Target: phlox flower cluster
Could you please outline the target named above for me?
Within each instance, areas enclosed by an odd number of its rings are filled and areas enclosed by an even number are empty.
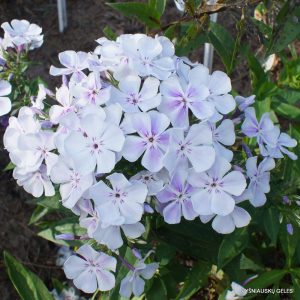
[[[40,97],[40,104],[21,108],[17,117],[11,117],[4,138],[5,146],[15,167],[13,175],[19,185],[35,197],[52,196],[59,189],[62,205],[71,210],[79,217],[80,226],[86,229],[85,239],[90,239],[111,250],[109,255],[85,244],[63,264],[66,276],[74,281],[75,287],[92,294],[95,290],[107,291],[115,287],[115,275],[119,248],[125,243],[142,237],[145,231],[143,216],[150,213],[160,214],[166,223],[173,224],[180,223],[182,219],[206,222],[212,220],[212,226],[215,231],[226,234],[249,224],[251,216],[240,204],[248,199],[253,206],[264,205],[269,189],[270,172],[275,166],[274,158],[280,158],[285,154],[295,157],[287,148],[295,146],[295,141],[275,127],[267,114],[257,121],[251,99],[239,97],[237,102],[231,94],[231,80],[224,72],[216,71],[211,74],[205,66],[176,56],[172,42],[165,37],[158,36],[152,37],[142,34],[124,34],[113,41],[100,37],[97,48],[91,53],[66,51],[59,54],[59,60],[62,66],[51,66],[50,73],[54,76],[63,76],[63,83],[55,92],[56,103],[46,110],[42,104],[46,100]],[[159,267],[157,263],[146,264],[150,257],[138,258],[136,263],[131,265],[121,257],[121,262],[130,270],[121,283],[120,294],[126,297],[139,296],[143,293],[145,281],[151,278]],[[260,150],[260,156],[249,157],[246,163],[246,169],[232,165],[237,161],[232,146],[241,147],[239,125],[232,121],[234,115],[243,119],[242,131],[245,135],[256,139]]]
[[[12,108],[12,104],[10,98],[8,97],[12,91],[12,86],[8,80],[1,79],[1,73],[4,72],[7,67],[6,64],[6,58],[9,51],[16,52],[18,56],[20,53],[38,48],[43,44],[42,28],[35,24],[31,24],[26,20],[19,20],[15,19],[10,22],[12,23],[5,22],[1,24],[1,27],[4,31],[4,37],[0,39],[0,116],[6,115],[10,112]]]

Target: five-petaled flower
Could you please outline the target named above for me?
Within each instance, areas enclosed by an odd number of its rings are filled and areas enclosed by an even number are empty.
[[[90,245],[83,245],[77,250],[76,255],[70,256],[64,264],[64,271],[68,279],[72,279],[75,286],[83,291],[87,293],[93,293],[98,289],[101,291],[107,291],[112,289],[115,285],[115,278],[112,272],[115,272],[117,262],[115,258],[108,255],[102,252],[98,252],[93,249]]]

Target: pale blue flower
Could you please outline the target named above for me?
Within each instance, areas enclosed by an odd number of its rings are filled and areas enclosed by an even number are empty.
[[[193,208],[191,197],[195,189],[187,182],[187,171],[182,168],[178,168],[172,178],[169,184],[160,192],[156,196],[159,202],[165,205],[162,212],[166,223],[173,224],[180,223],[182,215],[186,220],[193,220],[198,215]]]
[[[148,280],[152,278],[159,266],[159,264],[158,263],[154,263],[146,264],[145,261],[148,256],[153,252],[151,250],[143,259],[139,260],[138,261],[134,266],[133,270],[130,270],[130,271],[125,278],[121,281],[120,292],[119,292],[121,296],[126,298],[130,298],[133,293],[135,297],[137,297],[141,296],[144,290],[145,283],[144,279]]]
[[[111,271],[115,273],[117,262],[115,258],[108,255],[102,252],[98,252],[93,249],[90,245],[83,245],[77,250],[76,255],[70,256],[64,264],[64,271],[67,278],[73,280],[74,285],[79,289],[87,293],[94,293],[98,289],[101,291],[107,291],[112,289],[115,285],[115,278]]]
[[[249,196],[249,200],[253,206],[257,207],[265,204],[266,198],[265,194],[270,191],[270,171],[275,167],[275,163],[274,159],[270,158],[265,158],[257,167],[257,162],[258,156],[248,158],[246,163],[247,175],[249,177],[250,181],[248,188]]]

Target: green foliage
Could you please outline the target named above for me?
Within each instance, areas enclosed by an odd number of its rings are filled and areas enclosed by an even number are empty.
[[[160,17],[160,13],[157,9],[163,10],[162,9],[161,5],[157,6],[157,4],[154,6],[150,4],[136,2],[132,2],[124,3],[120,2],[118,3],[108,3],[108,5],[112,7],[114,9],[119,11],[128,17],[135,17],[151,29],[160,27],[160,23],[159,19]]]
[[[162,16],[164,12],[166,7],[166,2],[168,1],[164,0],[151,0],[147,1],[149,2],[149,7],[150,7],[158,12],[159,16]]]
[[[4,260],[7,272],[15,288],[20,296],[22,300],[53,300],[52,296],[44,284],[35,274],[31,272],[26,268],[12,256],[8,253],[4,251]]]
[[[211,22],[209,31],[207,34],[208,41],[213,45],[216,50],[216,51],[222,60],[223,63],[226,68],[226,70],[229,74],[232,71],[235,58],[234,56],[235,54],[235,42],[230,33],[221,25],[220,24]]]
[[[154,238],[156,237],[160,240],[166,242],[177,249],[188,255],[201,260],[205,261],[209,261],[216,264],[218,255],[218,249],[222,240],[220,235],[213,231],[210,227],[203,224],[197,220],[192,222],[182,221],[180,224],[172,225],[163,224],[156,232],[157,236],[152,237]]]
[[[176,300],[186,300],[191,298],[199,289],[203,287],[207,284],[208,276],[209,273],[211,269],[211,265],[208,263],[204,263],[199,261],[190,271],[184,281],[184,284],[176,298]]]
[[[269,209],[265,210],[263,217],[263,222],[264,228],[268,236],[271,240],[274,245],[276,245],[276,243],[280,226],[279,219],[279,211],[274,207],[270,207]]]
[[[109,26],[105,26],[105,28],[103,30],[104,35],[109,39],[112,40],[116,40],[117,36],[117,35]]]
[[[68,233],[72,234],[75,236],[79,236],[83,235],[86,231],[86,230],[80,227],[78,223],[78,218],[76,217],[72,217],[68,218],[64,218],[63,220],[59,221],[46,221],[41,224],[41,225],[44,229],[38,232],[38,236],[55,243],[60,245],[71,246],[79,246],[83,244],[83,242],[78,240],[72,241],[57,240],[55,237],[56,235]]]
[[[219,248],[218,255],[218,266],[219,268],[223,268],[225,266],[238,255],[247,247],[249,238],[248,235],[248,230],[247,228],[244,228],[240,229],[236,229],[233,233],[229,235],[224,237],[222,242]]]

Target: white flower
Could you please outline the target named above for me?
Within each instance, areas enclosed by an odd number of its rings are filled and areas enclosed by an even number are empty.
[[[79,223],[81,227],[86,228],[88,237],[93,238],[96,230],[97,229],[100,222],[97,211],[92,206],[92,208],[89,212],[88,210],[88,214],[81,214],[80,221]]]
[[[75,100],[68,87],[64,85],[62,85],[56,92],[56,99],[59,103],[61,105],[52,105],[49,112],[50,120],[52,123],[56,124],[60,122],[62,117],[75,110]]]
[[[159,38],[154,38],[145,35],[141,35],[133,37],[131,35],[131,40],[134,40],[131,47],[129,42],[126,46],[125,54],[128,56],[135,72],[142,77],[152,75],[158,79],[163,80],[169,77],[174,69],[174,63],[172,58],[170,57],[174,55],[174,47],[172,44],[170,52],[170,45],[164,45]]]
[[[245,288],[238,284],[234,282],[232,282],[231,285],[232,291],[227,291],[225,298],[227,300],[236,300],[241,299],[245,296],[247,295],[247,290]]]
[[[139,237],[145,232],[145,228],[143,224],[139,222],[138,222],[134,224],[112,225],[104,227],[101,227],[102,224],[99,224],[97,228],[94,232],[93,234],[93,238],[99,243],[105,245],[110,249],[114,250],[119,248],[123,245],[123,241],[121,231],[122,231],[124,235],[128,238],[133,239],[135,239]]]
[[[4,38],[12,44],[18,47],[24,45],[30,49],[38,48],[42,45],[43,41],[42,28],[35,24],[31,24],[25,20],[19,20],[13,19],[10,24],[7,22],[3,23],[1,26],[5,33]]]
[[[169,146],[168,150],[164,159],[164,165],[169,171],[171,174],[181,164],[186,164],[186,167],[188,167],[187,162],[189,162],[195,170],[197,172],[202,172],[208,170],[213,164],[215,160],[215,151],[212,145],[212,132],[209,126],[199,123],[201,124],[195,124],[190,127],[187,133],[182,129],[170,129],[170,139]]]
[[[264,205],[266,201],[266,196],[264,195],[270,191],[270,171],[275,168],[275,163],[274,159],[270,158],[265,158],[257,167],[257,161],[258,157],[257,156],[253,157],[249,157],[246,163],[247,174],[250,180],[249,187],[248,185],[249,200],[253,206],[258,207]]]
[[[68,279],[72,279],[75,286],[86,293],[93,293],[98,289],[101,291],[108,291],[112,289],[115,285],[115,278],[111,271],[115,272],[117,263],[116,259],[102,252],[98,252],[94,250],[91,246],[87,245],[83,245],[78,249],[76,253],[81,256],[72,255],[65,263],[64,266],[64,271]]]
[[[243,123],[241,128],[243,133],[250,138],[255,137],[262,153],[266,152],[263,145],[264,143],[273,147],[276,145],[276,133],[274,130],[274,125],[270,117],[270,113],[264,113],[259,121],[257,120],[255,110],[252,106],[245,109],[245,119]]]
[[[182,12],[185,10],[185,0],[174,0],[174,2],[178,10]]]
[[[279,159],[284,157],[283,153],[284,154],[285,154],[290,158],[293,160],[297,160],[297,155],[296,155],[292,152],[286,149],[287,148],[292,148],[296,147],[297,143],[296,139],[292,139],[289,135],[285,133],[281,133],[279,128],[278,127],[274,127],[272,131],[272,135],[275,137],[276,141],[273,146],[272,144],[266,144],[266,151],[262,151],[262,155],[265,156],[270,156],[270,157]]]
[[[235,101],[237,102],[239,110],[242,111],[243,111],[249,106],[255,103],[255,95],[252,95],[248,97],[237,96],[235,97]]]
[[[122,153],[125,159],[131,162],[136,161],[139,157],[143,155],[141,163],[146,169],[152,172],[156,172],[161,170],[163,166],[163,160],[169,141],[169,135],[166,130],[169,126],[170,122],[168,118],[163,114],[156,111],[151,111],[147,113],[140,112],[140,113],[129,114],[128,119],[129,129],[138,134],[139,135],[131,135],[127,136]]]
[[[102,180],[90,188],[90,194],[96,205],[98,214],[103,224],[110,225],[134,224],[140,221],[144,210],[143,207],[147,194],[147,187],[143,183],[137,182],[130,183],[123,174],[115,173],[107,177],[113,188],[108,187]]]
[[[230,150],[224,147],[224,145],[226,146],[230,146],[234,144],[235,142],[235,137],[234,124],[232,120],[227,119],[222,121],[222,122],[218,127],[213,123],[210,124],[212,131],[212,133],[213,145],[216,152],[216,156],[220,156],[226,159],[230,162],[233,158],[233,152]]]
[[[74,96],[77,100],[77,105],[84,106],[88,104],[102,105],[103,104],[107,102],[110,98],[110,92],[111,88],[110,86],[104,87],[102,86],[99,74],[95,73],[90,73],[87,78],[83,79],[80,83],[79,85],[75,86],[74,91]]]
[[[57,253],[56,264],[58,266],[63,266],[63,265],[68,258],[73,254],[73,251],[69,248],[71,247],[66,246],[62,246],[58,249]]]
[[[132,294],[133,293],[135,297],[140,297],[144,290],[144,287],[145,283],[144,279],[148,280],[152,278],[159,266],[159,265],[160,264],[156,263],[145,264],[145,261],[152,252],[151,250],[143,259],[138,260],[138,262],[134,265],[133,270],[130,270],[130,271],[124,279],[122,279],[120,288],[120,292],[119,292],[121,296],[126,298],[130,298]]]
[[[34,134],[39,132],[41,127],[39,121],[35,117],[34,113],[31,109],[27,107],[22,107],[19,112],[18,117],[10,117],[9,121],[9,125],[6,130],[3,139],[4,144],[5,148],[9,151],[9,155],[12,162],[16,165],[21,167],[23,162],[27,163],[26,162],[26,156],[31,154],[27,151],[22,151],[19,147],[19,138],[25,134]]]
[[[244,209],[236,205],[235,204],[234,210],[229,214],[225,216],[218,215],[200,216],[200,218],[203,223],[207,223],[208,222],[213,218],[212,226],[215,231],[222,234],[228,234],[232,233],[235,229],[236,228],[241,228],[247,226],[250,222],[251,221],[251,217],[249,213]],[[248,199],[248,194],[246,190],[241,196],[237,197],[233,197],[235,201],[236,204],[240,203],[245,200]]]
[[[46,167],[45,165],[41,165],[41,167],[36,171],[24,174],[20,168],[16,167],[13,172],[13,177],[16,179],[19,186],[23,186],[24,190],[32,195],[37,198],[42,196],[44,192],[45,196],[52,196],[56,193],[55,192],[54,188],[49,178],[46,173]]]
[[[125,77],[120,80],[118,85],[119,89],[113,88],[112,91],[112,101],[119,103],[122,107],[124,111],[128,113],[132,113],[142,111],[147,111],[156,107],[160,104],[161,100],[161,96],[158,92],[159,84],[160,84],[159,80],[153,77],[147,77],[143,83],[141,88],[141,77],[133,75],[130,75]]]
[[[88,66],[87,57],[88,59],[88,54],[84,52],[79,51],[79,52],[69,50],[67,51],[61,52],[59,55],[59,59],[60,63],[65,67],[63,68],[59,68],[52,66],[50,68],[50,75],[55,76],[68,75],[72,75],[71,78],[74,82],[79,82],[84,78],[86,77],[82,70],[86,69]]]
[[[209,119],[214,122],[218,121],[222,119],[222,115],[227,114],[233,111],[236,107],[236,103],[232,95],[229,94],[232,88],[231,85],[231,81],[227,74],[221,71],[214,71],[210,76],[208,68],[203,65],[198,65],[197,67],[193,68],[190,72],[189,76],[191,85],[196,86],[205,85],[209,90],[210,94],[207,99],[211,103],[213,104],[215,108],[214,115]]]
[[[38,110],[42,110],[44,109],[44,105],[43,100],[45,100],[47,95],[45,86],[43,84],[39,84],[38,87],[38,93],[34,100],[35,101],[31,101],[32,103],[32,107],[38,109]]]
[[[197,173],[192,169],[188,178],[189,184],[200,189],[194,193],[191,198],[194,210],[201,215],[210,215],[215,214],[225,216],[229,214],[234,210],[235,202],[232,196],[240,196],[246,187],[246,180],[242,173],[238,171],[229,172],[231,167],[230,163],[223,158],[217,158],[213,166],[207,172]]]
[[[214,105],[206,99],[209,95],[209,90],[207,86],[203,85],[201,81],[199,83],[194,76],[199,76],[194,74],[196,67],[188,73],[188,82],[183,78],[174,75],[162,82],[160,89],[162,96],[162,101],[159,110],[167,115],[170,119],[174,128],[187,128],[189,125],[189,110],[198,120],[205,120],[211,117],[214,112]]]
[[[132,177],[130,178],[130,182],[138,181],[143,183],[147,186],[148,190],[148,196],[153,196],[157,194],[158,192],[162,190],[164,186],[164,182],[161,177],[159,173],[155,173],[144,170],[138,173]]]
[[[55,149],[54,140],[54,133],[51,131],[41,131],[37,133],[30,133],[20,136],[18,143],[19,149],[26,152],[27,155],[23,158],[22,156],[22,152],[20,152],[21,158],[20,156],[20,161],[23,161],[22,166],[25,172],[29,172],[37,170],[44,161],[47,167],[47,174],[50,174],[51,169],[58,159],[58,155],[50,152]]]
[[[116,156],[115,152],[121,151],[125,140],[124,134],[120,128],[111,122],[106,122],[97,115],[95,114],[89,114],[80,119],[81,128],[82,132],[72,131],[69,136],[65,140],[65,148],[66,152],[73,160],[78,171],[85,173],[89,173],[93,171],[97,165],[97,173],[107,173],[112,171],[116,162]]]
[[[52,181],[57,184],[60,184],[60,192],[62,199],[62,203],[65,207],[69,208],[73,208],[75,204],[79,201],[85,191],[93,184],[94,178],[93,174],[91,173],[84,175],[77,171],[76,168],[71,160],[65,157],[60,157],[56,164],[52,168],[50,176]]]
[[[10,112],[11,108],[11,100],[7,97],[6,96],[10,94],[12,89],[11,90],[11,86],[9,82],[4,80],[0,80],[0,116],[2,116]]]

